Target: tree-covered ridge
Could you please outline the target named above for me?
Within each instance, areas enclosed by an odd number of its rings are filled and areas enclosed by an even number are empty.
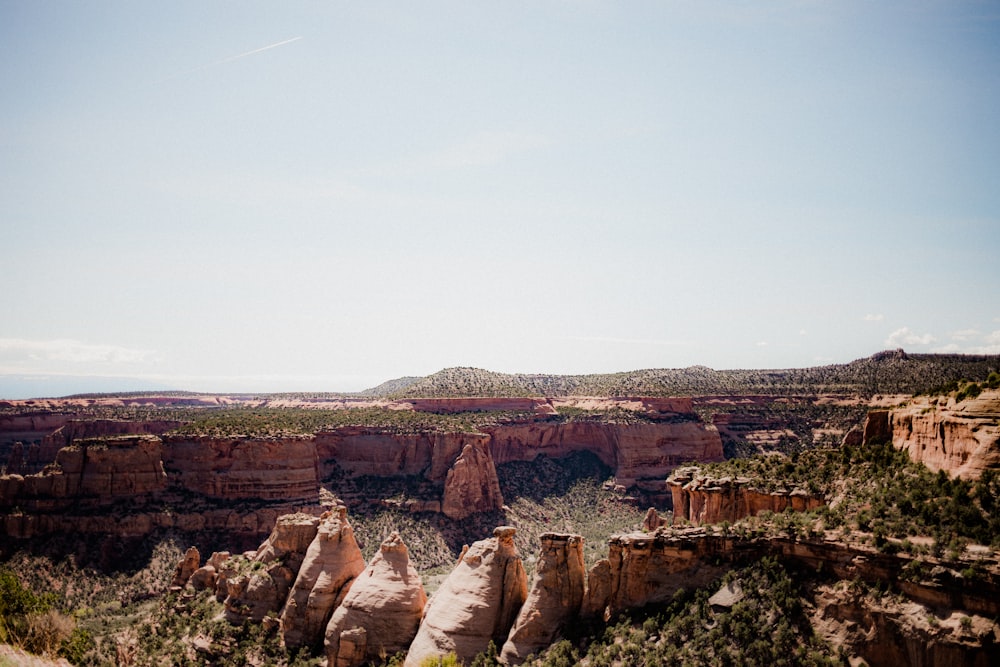
[[[953,479],[943,472],[933,473],[924,465],[911,461],[906,453],[895,449],[888,442],[863,445],[813,449],[784,456],[756,456],[700,466],[702,473],[714,479],[739,479],[748,486],[767,491],[800,488],[827,499],[829,505],[801,518],[799,527],[805,530],[843,530],[846,540],[848,531],[859,531],[869,536],[877,548],[890,550],[906,549],[912,553],[922,550],[909,538],[933,538],[932,548],[939,555],[944,549],[959,550],[969,543],[988,545],[1000,550],[1000,473],[990,468],[976,481]],[[788,528],[782,520],[780,529]]]
[[[678,369],[650,369],[608,374],[571,375],[507,374],[473,368],[449,368],[413,382],[411,377],[404,384],[385,383],[386,393],[381,395],[399,398],[414,397],[455,397],[470,396],[499,397],[584,395],[589,396],[631,396],[726,395],[839,394],[872,396],[878,394],[917,394],[964,379],[984,382],[990,373],[1000,370],[1000,355],[907,354],[901,350],[880,353],[850,363],[797,369],[753,369],[715,370],[701,365]],[[380,395],[372,388],[371,395]]]
[[[227,408],[197,411],[191,417],[189,422],[176,430],[179,434],[214,436],[238,436],[269,437],[312,434],[326,430],[354,426],[389,431],[394,433],[459,432],[471,431],[505,420],[531,418],[530,414],[511,411],[473,412],[446,414],[379,408],[327,409],[283,408]]]

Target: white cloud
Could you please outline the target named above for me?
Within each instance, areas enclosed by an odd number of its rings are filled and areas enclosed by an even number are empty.
[[[866,314],[863,321],[870,321],[872,322],[881,321],[885,318],[883,314]]]
[[[966,330],[953,333],[951,338],[963,342],[962,346],[954,342],[930,350],[936,353],[985,354],[989,355],[1000,354],[1000,330],[985,334],[975,330]]]
[[[768,342],[766,341],[760,341],[756,343],[756,346],[760,347],[764,347],[768,346]]]
[[[965,329],[967,330],[953,331],[950,335],[953,340],[962,341],[966,341],[972,339],[981,335],[981,332],[975,329]]]
[[[910,345],[928,345],[936,341],[935,337],[929,333],[921,334],[917,334],[908,327],[903,327],[891,333],[884,343],[886,347],[891,348],[903,347]]]
[[[36,340],[5,338],[0,340],[0,362],[22,366],[44,365],[53,362],[64,364],[102,364],[115,365],[142,364],[153,360],[155,353],[151,351],[104,344],[90,344],[70,339]]]

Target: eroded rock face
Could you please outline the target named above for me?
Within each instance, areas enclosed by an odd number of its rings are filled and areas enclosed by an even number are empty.
[[[341,506],[322,515],[315,537],[309,545],[291,591],[281,615],[281,630],[284,643],[293,650],[303,647],[314,647],[323,640],[323,633],[332,612],[346,595],[355,579],[365,568],[364,559],[346,517],[346,508]]]
[[[278,612],[284,604],[308,549],[316,535],[320,521],[317,517],[305,514],[289,514],[278,518],[270,535],[251,558],[241,557],[227,559],[218,577],[219,595],[225,594],[225,616],[231,623],[238,624],[247,619],[259,621],[272,612]]]
[[[529,655],[538,652],[551,644],[567,625],[579,616],[585,589],[585,573],[583,553],[583,539],[580,535],[546,533],[540,536],[541,549],[530,592],[520,611],[506,642],[502,647],[500,659],[504,664],[518,665]]]
[[[317,502],[319,493],[318,464],[313,436],[270,438],[222,438],[198,436],[164,436],[163,465],[169,474],[174,487],[211,498],[279,500],[287,502]]]
[[[722,441],[715,427],[704,424],[692,413],[687,418],[664,422],[615,423],[597,421],[574,421],[563,423],[548,423],[506,424],[487,429],[492,436],[490,445],[495,463],[500,464],[512,461],[531,461],[541,455],[558,458],[580,451],[591,452],[613,469],[620,485],[630,487],[641,481],[654,480],[662,485],[662,481],[672,470],[685,461],[721,461],[723,457]]]
[[[395,531],[382,544],[370,563],[354,582],[340,606],[335,610],[325,631],[325,648],[329,666],[356,667],[366,661],[377,661],[381,656],[394,654],[407,649],[417,632],[427,599],[419,574],[409,560],[407,546]]]
[[[919,665],[929,667],[987,666],[997,664],[1000,657],[996,623],[987,617],[950,609],[946,611],[894,596],[875,598],[853,591],[847,582],[820,586],[817,591],[816,602],[811,621],[818,634],[835,646],[845,647],[849,655],[857,656],[873,667],[904,665]]]
[[[978,479],[986,468],[1000,469],[1000,390],[985,390],[976,398],[956,403],[954,399],[943,397],[916,397],[906,407],[869,413],[865,429],[865,442],[885,439],[888,434],[894,447],[907,452],[911,459],[924,464],[933,471],[943,470],[950,475],[968,479]]]
[[[801,489],[781,489],[773,491],[765,491],[754,487],[749,478],[713,478],[703,474],[697,466],[690,466],[675,470],[667,480],[667,485],[671,492],[675,519],[682,519],[694,525],[711,524],[727,521],[732,522],[767,511],[778,513],[790,508],[795,511],[806,511],[823,506],[826,502],[823,497],[813,496]]]
[[[448,474],[445,482],[441,512],[450,518],[458,520],[477,512],[495,510],[503,507],[503,500],[494,464],[487,447],[478,443],[466,445]]]
[[[725,566],[714,563],[713,555],[726,548],[726,542],[692,538],[687,535],[676,537],[659,532],[653,535],[638,533],[615,536],[609,540],[609,556],[597,562],[588,574],[588,587],[582,610],[583,615],[601,617],[608,619],[623,610],[669,601],[679,588],[689,589],[706,585],[725,571]]]
[[[500,646],[504,642],[519,610],[527,596],[527,581],[524,568],[513,541],[515,529],[511,527],[499,527],[494,532],[494,537],[475,543],[465,551],[455,568],[428,603],[419,629],[410,647],[405,664],[406,667],[417,667],[426,657],[439,656],[454,652],[460,661],[468,662],[477,654],[486,649],[491,640]]]
[[[186,585],[194,573],[200,566],[200,554],[197,548],[192,545],[185,553],[181,560],[176,567],[172,581],[170,586],[177,587],[182,587]]]

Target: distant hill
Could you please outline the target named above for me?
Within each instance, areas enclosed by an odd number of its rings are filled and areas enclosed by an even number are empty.
[[[797,369],[714,370],[702,365],[679,369],[652,369],[606,374],[570,375],[508,374],[467,367],[448,368],[423,378],[402,378],[384,383],[362,393],[373,397],[396,398],[477,396],[488,397],[587,395],[600,396],[658,396],[732,394],[763,395],[804,394],[838,394],[871,396],[877,394],[910,394],[925,393],[950,382],[963,379],[982,381],[992,372],[1000,370],[1000,355],[907,354],[902,349],[882,352],[848,363]]]
[[[374,387],[358,392],[360,396],[383,397],[401,393],[408,389],[411,385],[424,379],[424,378],[413,376],[408,376],[386,381]]]

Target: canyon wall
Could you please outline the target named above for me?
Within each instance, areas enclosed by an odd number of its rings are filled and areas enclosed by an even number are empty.
[[[531,461],[541,455],[559,459],[574,452],[586,451],[592,453],[613,470],[620,486],[630,487],[640,482],[653,481],[662,486],[663,479],[681,463],[692,461],[721,461],[723,456],[721,439],[716,429],[693,418],[675,421],[622,423],[584,420],[559,423],[538,422],[505,424],[485,429],[491,436],[490,446],[495,464],[513,461]]]
[[[950,475],[968,479],[977,479],[985,469],[1000,469],[1000,390],[985,390],[977,397],[958,402],[948,397],[916,397],[902,407],[886,411],[872,411],[869,415],[864,428],[864,442],[891,440],[894,447],[907,452],[911,459],[924,464],[933,471],[943,470]]]
[[[530,461],[542,455],[557,459],[580,451],[592,452],[614,471],[619,485],[665,493],[664,479],[680,462],[722,460],[719,433],[690,413],[690,399],[588,399],[598,404],[646,414],[646,418],[562,419],[553,416],[553,402],[546,399],[430,399],[418,402],[421,409],[446,411],[505,405],[512,409],[532,406],[535,415],[509,417],[480,431],[437,431],[401,432],[394,428],[347,426],[311,434],[268,437],[189,435],[171,432],[178,421],[45,420],[38,416],[10,428],[52,428],[42,441],[49,447],[61,446],[39,473],[0,475],[0,523],[8,536],[28,537],[55,531],[138,533],[163,527],[203,526],[224,530],[226,525],[258,529],[255,512],[265,507],[318,509],[321,488],[327,487],[339,495],[339,485],[352,482],[365,489],[369,478],[402,480],[410,489],[403,505],[412,511],[438,511],[455,520],[474,513],[501,509],[503,505],[495,465],[515,461]],[[380,501],[357,490],[348,502]],[[240,511],[232,503],[251,504]]]

